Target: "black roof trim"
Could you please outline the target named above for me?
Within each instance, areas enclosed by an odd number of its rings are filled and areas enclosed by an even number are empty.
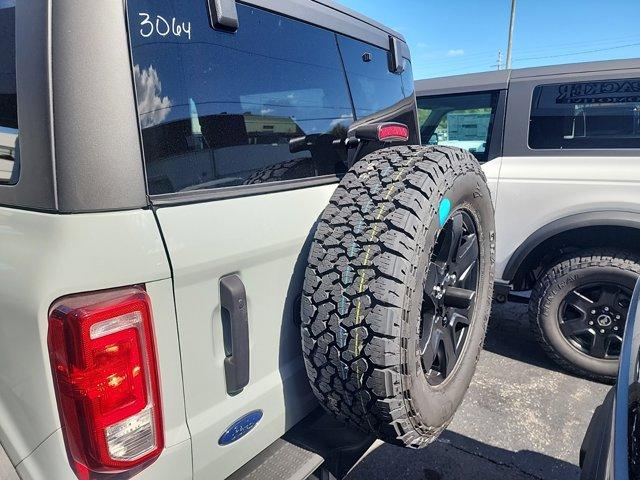
[[[367,24],[399,39],[406,43],[404,36],[398,32],[358,12],[346,7],[343,5],[331,0],[311,0],[317,3],[321,4]]]
[[[555,65],[506,70],[499,70],[427,79],[416,81],[416,96],[435,95],[469,91],[476,91],[506,89],[510,80],[560,75],[604,72],[618,70],[625,70],[638,69],[640,74],[640,59],[626,59],[622,60],[612,60]]]

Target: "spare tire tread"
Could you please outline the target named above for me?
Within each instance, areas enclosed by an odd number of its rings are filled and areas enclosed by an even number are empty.
[[[312,389],[324,407],[341,420],[392,443],[419,448],[433,440],[447,425],[429,429],[412,420],[416,414],[408,397],[409,379],[406,366],[401,363],[406,340],[400,335],[408,335],[404,301],[408,289],[415,290],[416,259],[425,252],[414,241],[427,233],[422,219],[437,215],[439,199],[458,177],[471,171],[486,179],[479,165],[467,151],[455,148],[405,146],[381,150],[356,163],[345,176],[333,195],[318,224],[309,257],[302,298],[302,333],[305,362]]]

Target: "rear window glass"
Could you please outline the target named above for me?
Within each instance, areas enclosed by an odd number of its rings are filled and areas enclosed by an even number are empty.
[[[17,182],[18,173],[17,152],[18,131],[15,56],[15,0],[0,0],[0,52],[0,184],[13,184]]]
[[[640,148],[640,79],[634,78],[538,86],[534,89],[529,130],[529,146],[534,149],[607,149]]]
[[[480,93],[446,95],[429,97],[418,97],[417,102],[422,142],[426,145],[439,145],[459,147],[468,150],[481,162],[488,160],[488,155],[491,138],[492,128],[497,106],[498,92],[479,92]]]
[[[242,4],[237,4],[240,28],[233,34],[211,29],[205,0],[129,0],[128,7],[134,72],[139,118],[142,134],[149,194],[162,194],[191,190],[230,187],[276,181],[339,175],[346,171],[346,151],[335,147],[334,140],[346,138],[347,127],[353,122],[353,112],[334,34],[326,30]]]
[[[356,112],[358,118],[366,117],[377,113],[392,106],[413,94],[413,79],[410,62],[405,59],[405,72],[400,76],[389,71],[389,53],[385,50],[354,39],[338,35],[338,41],[343,58]]]

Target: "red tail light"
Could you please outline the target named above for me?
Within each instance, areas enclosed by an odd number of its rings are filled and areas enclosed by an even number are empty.
[[[392,141],[407,141],[409,138],[409,131],[407,126],[403,124],[397,123],[383,123],[379,125],[378,132],[378,139],[385,142]]]
[[[163,448],[163,434],[157,368],[149,297],[141,287],[126,288],[71,296],[60,299],[52,305],[49,317],[48,344],[64,437],[76,471],[115,472],[129,469],[157,457]]]

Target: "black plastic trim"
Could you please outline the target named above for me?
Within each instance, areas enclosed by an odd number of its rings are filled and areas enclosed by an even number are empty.
[[[224,342],[227,353],[224,364],[227,393],[231,395],[239,393],[249,383],[250,361],[248,315],[246,293],[244,285],[240,278],[237,274],[231,274],[220,279],[220,302],[223,325],[223,331],[226,337]]]
[[[507,94],[508,96],[507,90],[497,90],[498,97],[495,109],[493,121],[490,127],[489,147],[487,155],[487,161],[489,161],[501,157],[503,153],[504,129],[506,116]]]
[[[394,36],[389,36],[389,49],[390,53],[389,58],[389,69],[391,73],[398,74],[402,74],[405,68],[402,54],[402,50],[400,45],[400,41]]]
[[[496,279],[494,282],[493,298],[501,300],[500,296],[505,298],[510,294],[511,290],[511,286],[510,282],[503,279]]]
[[[640,229],[640,214],[631,212],[619,211],[603,210],[576,214],[558,219],[538,229],[525,240],[516,250],[512,255],[509,260],[502,275],[503,279],[510,282],[513,281],[518,271],[523,263],[531,252],[544,241],[562,232],[579,228],[601,226],[622,226]]]
[[[609,391],[601,405],[596,408],[586,431],[580,450],[580,457],[579,461],[581,469],[581,479],[596,480],[604,480],[608,479],[607,472],[610,471],[611,463],[609,456],[611,442],[613,438],[612,431],[612,424],[613,412],[615,408],[615,387]]]
[[[337,184],[342,178],[334,175],[325,176],[302,179],[285,180],[269,183],[212,189],[188,191],[156,195],[151,196],[150,199],[153,206],[160,208],[168,206],[200,203],[209,201],[220,200],[295,190],[298,189],[331,184]]]

